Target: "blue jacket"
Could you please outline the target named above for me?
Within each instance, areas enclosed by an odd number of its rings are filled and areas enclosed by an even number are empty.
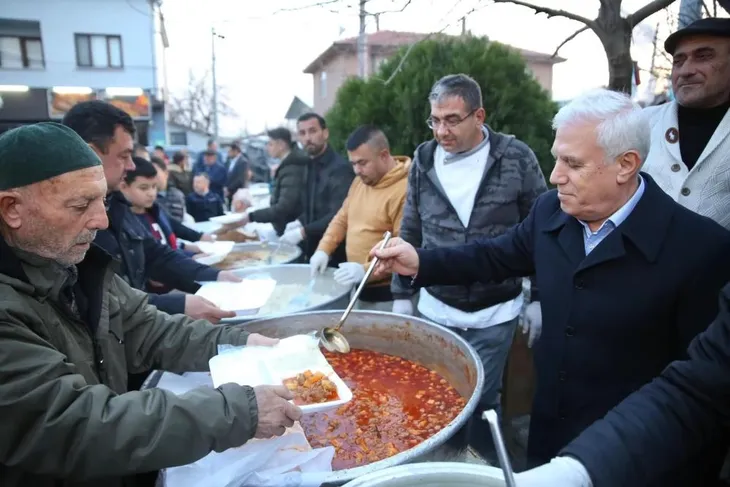
[[[594,487],[641,487],[669,475],[672,466],[690,463],[700,456],[708,445],[726,440],[730,421],[730,284],[724,287],[720,295],[720,312],[708,329],[694,340],[689,348],[687,360],[673,362],[656,380],[630,396],[601,420],[590,427],[563,450],[562,454],[577,458],[587,469],[590,474]],[[708,486],[712,484],[698,477],[695,483],[685,485]]]
[[[219,271],[211,267],[199,264],[192,259],[173,249],[156,241],[132,212],[127,201],[120,192],[110,194],[107,212],[110,226],[105,230],[97,232],[95,243],[121,263],[117,273],[136,289],[146,290],[147,280],[152,279],[185,292],[194,293],[200,288],[196,281],[216,281]],[[150,293],[149,302],[168,314],[178,314],[184,312],[185,295],[181,294],[156,295]]]
[[[210,191],[219,196],[223,201],[224,195],[224,191],[228,177],[228,172],[226,166],[221,163],[217,162],[210,166],[205,164],[201,165],[196,165],[193,171],[193,176],[203,173],[207,173],[210,181]]]
[[[221,197],[210,190],[206,195],[202,196],[194,192],[189,194],[186,198],[186,204],[187,212],[193,217],[196,222],[208,221],[212,217],[224,215],[223,202]]]
[[[656,376],[672,361],[684,357],[690,341],[706,328],[717,312],[717,292],[730,278],[730,233],[714,221],[687,210],[662,191],[648,175],[642,174],[646,182],[645,192],[630,215],[586,257],[584,248],[583,229],[577,220],[563,212],[554,189],[540,196],[526,219],[501,236],[483,239],[459,247],[419,250],[420,266],[415,286],[500,281],[510,277],[536,274],[543,317],[542,334],[535,347],[535,366],[537,381],[530,425],[528,456],[532,463],[546,463],[581,432],[629,395]],[[689,469],[670,477],[674,482],[693,478]]]

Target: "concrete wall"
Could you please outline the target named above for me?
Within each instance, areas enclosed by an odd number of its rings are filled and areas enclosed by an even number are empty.
[[[46,68],[32,69],[0,69],[0,84],[11,85],[27,85],[31,87],[46,88],[56,86],[73,86],[97,88],[114,87],[134,87],[148,89],[155,89],[155,62],[152,9],[148,0],[0,0],[0,19],[39,21]],[[75,33],[86,34],[120,35],[122,44],[122,68],[86,68],[77,66],[75,41]]]

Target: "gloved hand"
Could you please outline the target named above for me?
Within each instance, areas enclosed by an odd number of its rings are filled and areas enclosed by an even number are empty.
[[[395,313],[409,315],[413,315],[414,310],[413,309],[413,302],[409,299],[396,299],[393,303],[392,312]]]
[[[315,275],[324,273],[325,270],[329,261],[329,256],[323,251],[317,250],[310,259],[310,265],[311,277],[314,277]]]
[[[287,232],[291,230],[301,228],[302,226],[301,222],[298,220],[294,220],[294,221],[287,223],[284,232]]]
[[[301,228],[293,228],[295,229],[288,230],[280,237],[279,241],[286,244],[292,245],[296,245],[301,242],[304,238]]]
[[[365,275],[365,270],[362,264],[354,262],[347,262],[339,264],[339,269],[334,271],[334,278],[336,282],[344,286],[350,287],[360,283]]]
[[[574,458],[568,457],[557,457],[547,464],[515,475],[515,480],[518,487],[551,487],[555,486],[568,487],[592,487],[592,482],[588,473],[584,466]]]
[[[277,243],[280,237],[277,234],[276,230],[272,229],[260,229],[255,231],[261,241],[272,243]]]
[[[539,302],[532,302],[526,307],[524,320],[521,326],[523,334],[528,334],[528,346],[530,349],[540,336],[542,328],[542,314],[541,307]]]

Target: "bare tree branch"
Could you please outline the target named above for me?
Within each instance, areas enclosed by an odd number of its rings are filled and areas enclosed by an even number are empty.
[[[285,12],[290,12],[310,9],[313,8],[324,7],[341,2],[341,0],[324,0],[319,2],[302,6],[297,7],[281,8],[274,12],[274,14]]]
[[[371,13],[366,11],[366,15],[373,16],[390,13],[400,13],[404,11],[412,2],[412,0],[407,0],[405,4],[399,9],[393,10],[387,10]]]
[[[636,26],[651,15],[671,5],[676,0],[653,0],[643,7],[642,7],[626,18],[630,26]]]
[[[189,74],[188,85],[184,92],[170,98],[168,110],[169,120],[178,125],[203,133],[211,133],[213,118],[212,94],[208,74],[197,78],[191,70]],[[224,92],[219,87],[218,104],[218,113],[222,116],[236,116],[235,112],[228,102]]]
[[[573,13],[568,11],[535,5],[531,3],[520,0],[492,0],[496,3],[510,3],[532,9],[537,13],[545,13],[549,18],[554,17],[562,17],[583,23],[593,30],[596,31],[598,27],[595,21]]]
[[[703,0],[702,3],[702,5],[708,17],[712,17],[712,14],[706,2]]]
[[[589,25],[585,25],[579,29],[564,40],[557,46],[554,52],[551,57],[554,58],[558,55],[560,49],[566,44],[575,38],[580,34],[590,29]]]

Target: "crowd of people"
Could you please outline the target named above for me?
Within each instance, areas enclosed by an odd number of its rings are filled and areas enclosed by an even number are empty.
[[[728,446],[730,339],[730,216],[730,19],[705,19],[671,35],[664,46],[674,59],[672,83],[676,101],[643,110],[626,95],[601,89],[581,95],[562,108],[553,119],[555,165],[547,184],[535,154],[525,142],[488,126],[479,84],[465,73],[437,79],[429,94],[431,139],[416,147],[413,158],[393,154],[384,130],[366,123],[349,134],[345,158],[331,146],[326,119],[311,112],[298,119],[296,138],[284,127],[269,131],[268,154],[277,159],[269,207],[253,208],[246,194],[251,169],[240,147],[232,144],[225,159],[213,141],[192,165],[183,151],[168,161],[163,148],[134,147],[135,128],[128,114],[103,101],[82,102],[70,109],[61,124],[43,123],[16,128],[0,136],[0,408],[0,484],[10,486],[144,486],[153,484],[155,472],[258,439],[282,434],[301,414],[285,387],[226,385],[216,389],[200,388],[180,396],[155,388],[139,390],[149,370],[203,371],[220,344],[270,346],[278,342],[234,326],[212,325],[232,315],[194,294],[201,281],[238,281],[240,277],[196,262],[200,242],[217,238],[188,228],[186,220],[205,221],[228,210],[241,214],[238,224],[271,222],[277,241],[300,246],[314,276],[333,266],[335,280],[346,286],[358,285],[374,255],[381,260],[359,299],[358,307],[421,316],[452,330],[474,346],[484,366],[486,380],[468,440],[489,462],[497,462],[487,425],[478,418],[485,409],[499,410],[503,371],[518,325],[534,350],[537,379],[528,443],[529,470],[516,476],[521,487],[566,487],[720,485],[719,474]],[[394,234],[386,249],[376,250],[386,230]]]

